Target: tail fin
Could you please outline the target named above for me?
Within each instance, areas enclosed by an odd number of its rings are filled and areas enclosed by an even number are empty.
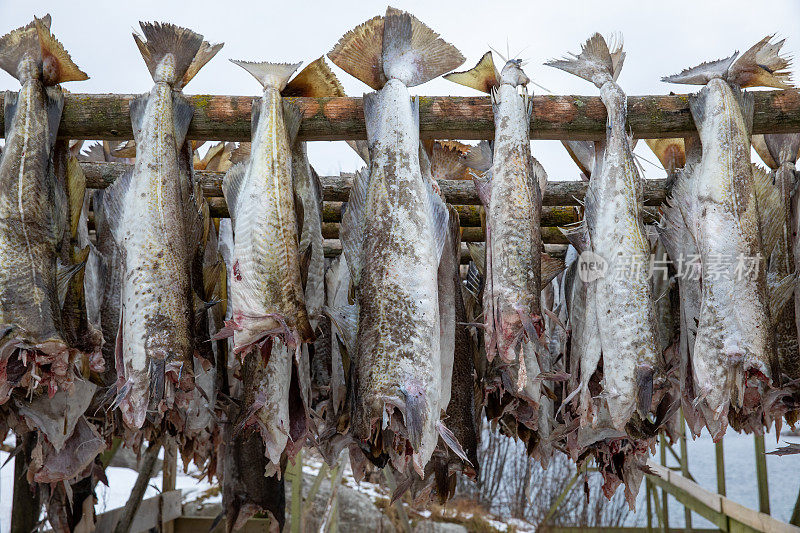
[[[595,165],[595,146],[593,141],[587,141],[565,140],[562,143],[565,148],[572,159],[587,178],[590,178]]]
[[[38,57],[40,53],[40,48],[36,26],[36,19],[34,21],[25,26],[13,30],[7,34],[0,38],[0,67],[14,77],[19,79],[18,67],[21,60],[27,56],[32,57]]]
[[[597,87],[601,87],[606,82],[616,80],[624,60],[625,55],[620,44],[615,47],[614,52],[610,51],[605,39],[598,33],[594,33],[582,46],[581,53],[577,55],[571,54],[572,58],[566,57],[561,60],[552,60],[545,63],[545,65],[561,69],[594,83]]]
[[[465,59],[455,47],[441,39],[437,33],[409,13],[388,6],[384,23],[383,62],[383,71],[388,78],[397,78],[408,87],[419,85],[461,66]]]
[[[493,62],[492,52],[490,51],[484,54],[475,67],[467,71],[450,73],[443,76],[447,80],[490,94],[493,87],[499,86],[499,82],[500,76]]]
[[[685,69],[678,74],[670,76],[662,77],[662,82],[699,85],[704,85],[714,78],[725,78],[731,66],[738,55],[738,50],[731,57],[703,63],[695,67]]]
[[[475,147],[471,148],[465,157],[465,163],[469,168],[479,172],[486,172],[491,168],[493,161],[493,148],[490,141],[482,141]]]
[[[800,155],[800,133],[794,133],[790,134],[766,134],[763,136],[766,147],[774,160],[778,165],[785,163],[795,163]]]
[[[658,158],[665,170],[669,173],[673,173],[676,169],[684,167],[686,161],[684,139],[682,138],[664,138],[662,139],[647,139],[646,142],[648,146]]]
[[[783,45],[785,40],[781,40],[773,44],[769,42],[775,35],[768,35],[748,50],[733,64],[728,73],[727,80],[742,87],[749,87],[760,86],[784,89],[791,88],[791,74],[787,70],[791,62],[788,58],[780,56],[779,52]]]
[[[133,37],[148,68],[154,81],[158,82],[162,81],[172,85],[183,79],[201,47],[203,42],[203,36],[188,29],[166,23],[155,23],[139,22],[143,35],[134,32]]]
[[[219,51],[223,47],[224,43],[219,43],[212,45],[208,41],[203,41],[198,51],[181,79],[180,88],[185,87],[193,78],[201,68],[213,58]]]
[[[88,79],[88,75],[79,69],[63,46],[52,34],[49,29],[49,19],[47,25],[38,19],[34,19],[39,42],[41,48],[42,66],[42,80],[45,85],[55,85],[63,82],[72,81],[80,81]]]
[[[389,7],[384,17],[376,17],[362,24],[344,35],[328,55],[333,63],[376,90],[380,90],[390,78],[395,77],[409,87],[422,84],[461,65],[465,59],[457,49],[440,38],[438,34],[408,13]]]
[[[773,156],[766,143],[765,135],[761,134],[751,135],[751,145],[765,164],[771,169],[777,169],[779,165]]]
[[[457,180],[471,179],[467,172],[467,167],[465,161],[465,154],[469,152],[469,147],[456,141],[436,141],[433,146],[431,161],[431,168],[432,174],[435,179],[459,179]]]
[[[387,80],[383,68],[382,59],[384,24],[384,17],[376,16],[346,33],[328,54],[330,60],[345,71],[363,82],[375,90],[381,89]]]
[[[285,88],[291,76],[302,63],[289,64],[285,63],[253,62],[235,60],[229,60],[244,69],[256,78],[261,84],[265,88],[271,87],[281,91]]]
[[[323,56],[309,64],[289,82],[282,91],[282,96],[293,97],[337,97],[346,96],[344,89],[337,77],[326,63]]]

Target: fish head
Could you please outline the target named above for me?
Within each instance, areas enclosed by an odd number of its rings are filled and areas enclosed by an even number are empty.
[[[529,77],[524,72],[522,69],[522,59],[513,59],[508,61],[507,61],[501,72],[500,81],[501,84],[508,84],[514,86],[526,86],[530,81]]]

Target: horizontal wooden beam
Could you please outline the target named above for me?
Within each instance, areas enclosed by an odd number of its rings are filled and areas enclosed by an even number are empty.
[[[323,244],[324,256],[328,258],[334,258],[342,253],[341,241],[334,239],[325,239]],[[561,244],[556,244],[544,243],[544,251],[553,258],[565,259],[567,249],[567,245]],[[471,258],[469,252],[466,242],[462,242],[461,248],[460,259],[461,264],[468,264]]]
[[[551,181],[546,185],[543,201],[543,206],[579,206],[586,192],[587,183],[580,181]],[[87,186],[91,188],[105,188],[130,167],[123,163],[108,163],[82,162],[82,166],[87,179]],[[473,183],[469,180],[439,180],[439,185],[448,203],[455,205],[481,205]],[[342,202],[348,200],[352,175],[344,174],[339,176],[320,176],[324,201]],[[196,175],[206,198],[218,198],[222,196],[222,180],[225,173],[208,171],[197,171]],[[645,204],[655,206],[662,204],[665,198],[665,180],[643,180]],[[222,210],[225,204],[221,202],[212,202],[211,206],[218,216],[222,216]]]
[[[568,244],[568,241],[561,231],[556,227],[548,227],[541,227],[542,242],[550,244]],[[461,238],[463,242],[483,242],[485,238],[484,230],[480,227],[472,226],[462,226],[462,231]],[[340,224],[335,222],[323,222],[322,229],[322,234],[325,239],[339,239]]]
[[[599,97],[574,95],[541,95],[533,97],[534,112],[531,121],[531,139],[601,139],[606,133],[606,110]],[[129,116],[129,104],[136,95],[114,94],[73,94],[65,94],[65,105],[58,135],[64,138],[109,140],[133,138]],[[420,96],[420,134],[423,139],[493,139],[494,125],[492,108],[488,97],[458,97]],[[337,98],[287,98],[299,106],[304,116],[299,133],[300,140],[333,140],[366,139],[366,132],[361,98],[341,97]],[[248,141],[251,137],[250,120],[254,96],[196,95],[188,97],[194,106],[194,117],[187,134],[190,139],[203,140]],[[628,96],[627,125],[636,138],[660,138],[685,136],[696,131],[688,106],[687,95]],[[794,90],[780,91],[756,91],[753,133],[781,133],[800,132],[800,94]],[[4,130],[4,119],[0,113],[0,135]]]

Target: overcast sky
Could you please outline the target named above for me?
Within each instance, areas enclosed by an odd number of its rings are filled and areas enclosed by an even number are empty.
[[[416,1],[394,1],[393,6],[410,11],[461,50],[467,59],[462,68],[471,68],[490,45],[505,53],[507,41],[512,52],[530,61],[525,69],[529,77],[556,94],[599,94],[592,84],[561,71],[541,65],[545,60],[578,51],[581,43],[593,32],[623,34],[627,56],[619,82],[629,95],[692,91],[697,88],[660,83],[660,77],[707,60],[728,56],[735,50],[743,51],[767,34],[776,33],[788,40],[783,50],[797,58],[800,47],[800,2],[790,0],[766,2],[742,1],[683,1],[661,2],[629,1],[471,1],[446,2]],[[149,90],[153,83],[130,35],[140,20],[166,21],[191,28],[212,42],[226,42],[218,56],[205,66],[186,89],[187,95],[204,93],[254,95],[259,92],[259,84],[242,69],[228,62],[229,58],[263,61],[310,61],[328,52],[344,33],[365,20],[385,11],[386,3],[346,0],[311,2],[244,2],[239,0],[176,2],[145,0],[127,1],[77,0],[62,2],[0,0],[1,33],[30,22],[33,15],[52,14],[52,31],[71,54],[74,60],[92,79],[64,84],[69,91],[95,93],[141,93]],[[360,162],[344,143],[310,142],[310,159],[321,175],[358,168]],[[557,141],[534,141],[533,153],[544,165],[552,179],[574,178],[578,171]],[[417,95],[475,95],[479,93],[439,78],[412,90]],[[369,88],[338,68],[334,68],[349,95],[360,95]],[[0,89],[18,90],[17,81],[0,71]],[[636,151],[652,162],[656,158],[642,145]],[[644,163],[648,177],[658,177],[664,174]],[[537,94],[544,90],[531,87]]]

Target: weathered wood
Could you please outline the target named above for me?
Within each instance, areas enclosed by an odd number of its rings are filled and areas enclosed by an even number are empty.
[[[164,448],[164,457],[162,469],[162,493],[170,492],[175,490],[177,477],[177,443],[174,437],[166,437]],[[160,514],[162,515],[161,533],[174,533],[174,525],[171,521],[167,521],[163,516],[163,499],[161,502]]]
[[[726,496],[726,482],[725,473],[724,454],[723,441],[721,438],[715,445],[716,476],[717,478],[717,491],[721,496]]]
[[[763,513],[770,514],[770,509],[769,492],[767,470],[765,451],[765,441],[763,435],[754,434],[755,461],[756,467],[756,473],[759,501],[759,510]]]
[[[541,227],[542,243],[555,244],[568,244],[568,240],[558,228],[552,227]],[[461,239],[464,242],[483,242],[485,238],[484,231],[479,227],[465,226],[461,228],[462,232]],[[339,239],[339,234],[340,224],[333,222],[323,222],[322,229],[323,238],[328,239]]]
[[[159,440],[151,443],[145,452],[142,460],[138,475],[125,506],[122,510],[113,529],[114,533],[128,533],[132,531],[132,525],[142,502],[143,497],[155,467],[162,444]],[[105,530],[109,532],[110,528]]]
[[[562,95],[541,95],[533,97],[534,112],[531,121],[531,135],[533,139],[600,139],[606,135],[606,110],[598,96]],[[136,95],[116,94],[85,94],[75,93],[66,95],[59,136],[72,139],[131,139],[132,135],[128,106]],[[491,139],[495,128],[489,97],[458,97],[420,96],[420,136],[424,139]],[[304,117],[299,132],[300,140],[329,140],[366,139],[366,132],[361,98],[343,97],[339,98],[288,98],[300,107]],[[249,141],[251,136],[250,122],[252,103],[258,99],[251,96],[197,95],[188,97],[194,106],[194,115],[187,138],[201,140]],[[689,111],[687,95],[628,96],[627,124],[636,138],[661,138],[685,136],[696,131]],[[800,131],[800,95],[796,90],[755,92],[754,133],[787,133]],[[0,132],[4,131],[4,120],[0,116]]]
[[[605,526],[599,527],[577,526],[541,526],[537,531],[544,533],[648,533],[647,527],[609,527]],[[705,533],[718,532],[718,529],[698,528],[670,528],[669,533]]]
[[[586,192],[587,183],[580,181],[552,181],[547,184],[542,202],[544,206],[579,206]],[[87,187],[98,189],[106,188],[131,166],[121,163],[82,162],[81,165],[87,180]],[[473,182],[469,180],[438,180],[439,185],[448,203],[465,206],[476,206],[480,204]],[[346,176],[320,176],[324,201],[343,202],[348,201],[351,177]],[[196,175],[206,198],[222,197],[222,180],[225,173],[209,171],[197,171]],[[645,205],[656,206],[661,205],[665,198],[665,180],[644,180],[643,186],[644,190]],[[221,216],[221,211],[225,205],[223,201],[212,204],[217,216]],[[467,215],[474,221],[475,213]]]
[[[342,253],[342,248],[340,240],[330,239],[325,239],[323,244],[324,256],[328,258],[334,258]],[[546,253],[555,258],[563,259],[565,258],[567,246],[562,244],[553,244],[545,243],[544,248]],[[462,243],[460,258],[461,264],[467,264],[470,260],[469,250],[466,243]]]
[[[130,529],[131,533],[140,533],[160,529],[159,512],[161,515],[161,521],[165,523],[171,523],[182,515],[181,496],[181,490],[174,490],[143,500],[131,524]],[[97,516],[95,531],[100,532],[111,531],[122,515],[126,508],[115,508]]]

